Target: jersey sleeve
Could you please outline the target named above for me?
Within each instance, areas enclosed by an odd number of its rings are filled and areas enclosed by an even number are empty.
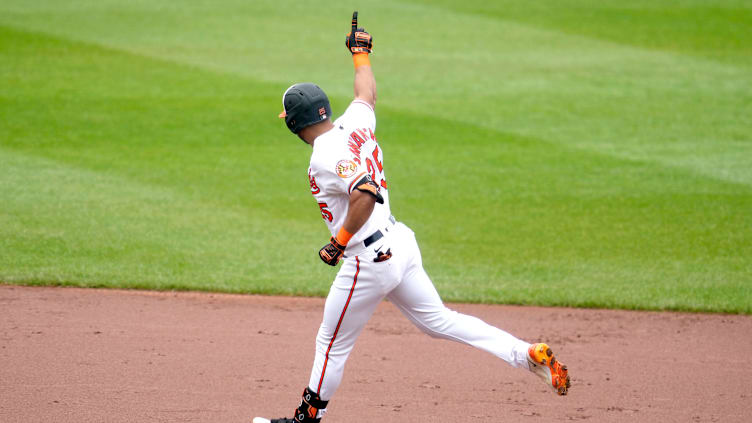
[[[336,154],[331,155],[330,158],[319,158],[312,160],[311,165],[312,171],[315,173],[317,182],[325,192],[332,193],[351,194],[355,188],[357,182],[368,175],[365,167],[357,163],[345,150]]]
[[[376,128],[376,119],[374,110],[371,105],[364,101],[363,100],[355,99],[350,104],[340,119],[349,129],[360,128],[366,128],[375,132]]]

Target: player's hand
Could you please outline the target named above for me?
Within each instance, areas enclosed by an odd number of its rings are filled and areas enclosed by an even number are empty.
[[[320,249],[319,254],[320,258],[327,264],[331,266],[336,266],[344,253],[345,246],[339,243],[336,238],[332,237],[327,245]]]
[[[372,51],[372,36],[362,28],[358,28],[357,19],[358,12],[356,10],[353,14],[351,32],[346,35],[346,46],[351,53],[351,54],[364,53],[370,54]]]

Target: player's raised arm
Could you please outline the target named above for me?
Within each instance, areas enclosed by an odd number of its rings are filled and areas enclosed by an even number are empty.
[[[356,10],[353,14],[351,30],[346,39],[346,46],[353,56],[353,61],[355,69],[354,90],[354,97],[365,102],[374,107],[376,99],[376,83],[370,63],[369,56],[372,50],[372,36],[362,28],[358,28],[357,18],[359,13]]]

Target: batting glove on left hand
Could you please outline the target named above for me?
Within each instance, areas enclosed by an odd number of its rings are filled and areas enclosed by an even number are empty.
[[[336,266],[343,255],[346,246],[339,243],[336,238],[332,237],[329,244],[320,249],[319,254],[320,258],[327,264],[331,266]]]

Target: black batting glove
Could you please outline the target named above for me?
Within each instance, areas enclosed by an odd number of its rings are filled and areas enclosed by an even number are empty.
[[[358,12],[356,10],[353,14],[351,32],[346,35],[346,46],[351,53],[352,54],[365,53],[370,54],[372,51],[372,36],[362,28],[358,28],[357,21]]]
[[[335,237],[331,237],[330,242],[319,250],[319,255],[322,261],[331,266],[336,266],[340,260],[343,255],[346,246],[341,244],[337,241]]]

